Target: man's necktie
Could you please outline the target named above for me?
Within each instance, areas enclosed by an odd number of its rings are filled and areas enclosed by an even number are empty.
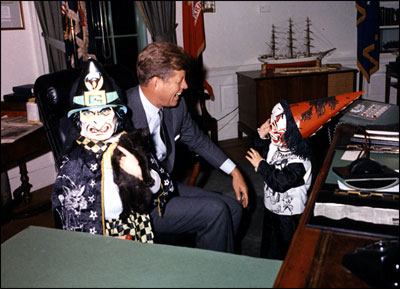
[[[159,112],[160,122],[160,133],[161,139],[164,143],[166,146],[166,132],[165,132],[166,130],[164,122],[163,110],[161,109],[159,109],[158,114]]]
[[[170,147],[170,143],[168,139],[168,133],[166,125],[164,120],[163,109],[160,109],[158,113],[159,113],[160,119],[160,136],[165,146],[166,155],[168,155],[168,151],[169,153],[171,149]]]

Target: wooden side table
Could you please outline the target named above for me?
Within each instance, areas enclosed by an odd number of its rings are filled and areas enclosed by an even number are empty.
[[[6,201],[12,205],[2,203],[2,209],[6,206],[16,210],[12,216],[26,216],[31,215],[30,212],[37,211],[37,208],[31,208],[32,195],[31,190],[32,185],[29,182],[29,178],[26,163],[31,160],[40,156],[50,151],[50,147],[46,135],[45,130],[42,126],[10,143],[1,142],[1,173],[6,175],[8,170],[19,165],[21,185],[14,191],[14,199],[13,201],[9,195]],[[6,114],[13,117],[18,116],[26,117],[26,111],[22,110],[25,104],[17,103],[9,103],[1,102],[2,116]],[[20,208],[16,208],[21,203]]]

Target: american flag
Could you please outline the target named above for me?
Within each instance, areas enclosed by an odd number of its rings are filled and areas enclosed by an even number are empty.
[[[67,5],[66,1],[61,1],[61,11],[62,15],[66,15],[67,11],[68,7],[67,9]]]

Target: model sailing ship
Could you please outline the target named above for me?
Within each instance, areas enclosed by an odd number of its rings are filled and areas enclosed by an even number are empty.
[[[316,66],[322,60],[321,59],[337,48],[333,48],[325,51],[314,53],[311,52],[311,47],[314,47],[311,43],[312,38],[311,37],[312,31],[310,30],[311,22],[307,17],[306,23],[306,27],[305,31],[306,33],[304,47],[305,45],[305,51],[301,52],[295,52],[296,47],[294,45],[295,38],[294,37],[293,22],[291,18],[289,18],[289,27],[287,40],[288,40],[287,46],[288,52],[284,54],[278,54],[278,49],[280,49],[277,45],[277,40],[275,27],[276,26],[272,25],[272,29],[271,44],[267,44],[271,49],[272,54],[265,54],[258,57],[258,60],[266,64],[266,69],[271,69],[281,67],[303,67]]]

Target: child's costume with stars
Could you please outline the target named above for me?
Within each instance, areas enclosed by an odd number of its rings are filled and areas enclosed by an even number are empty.
[[[56,227],[66,230],[113,236],[132,235],[136,241],[153,243],[154,236],[148,212],[138,212],[132,211],[128,218],[124,219],[118,218],[122,210],[122,205],[118,187],[113,180],[111,157],[120,137],[124,132],[125,117],[127,109],[121,102],[115,82],[108,76],[97,61],[89,59],[80,79],[74,84],[73,92],[72,105],[68,115],[81,129],[81,134],[63,156],[62,163],[59,169],[52,193],[52,209]],[[157,160],[150,153],[149,161],[155,183],[150,192],[154,194],[152,205],[162,206],[165,199],[173,194],[174,188],[168,174],[158,168]],[[160,188],[161,183],[162,193]]]

